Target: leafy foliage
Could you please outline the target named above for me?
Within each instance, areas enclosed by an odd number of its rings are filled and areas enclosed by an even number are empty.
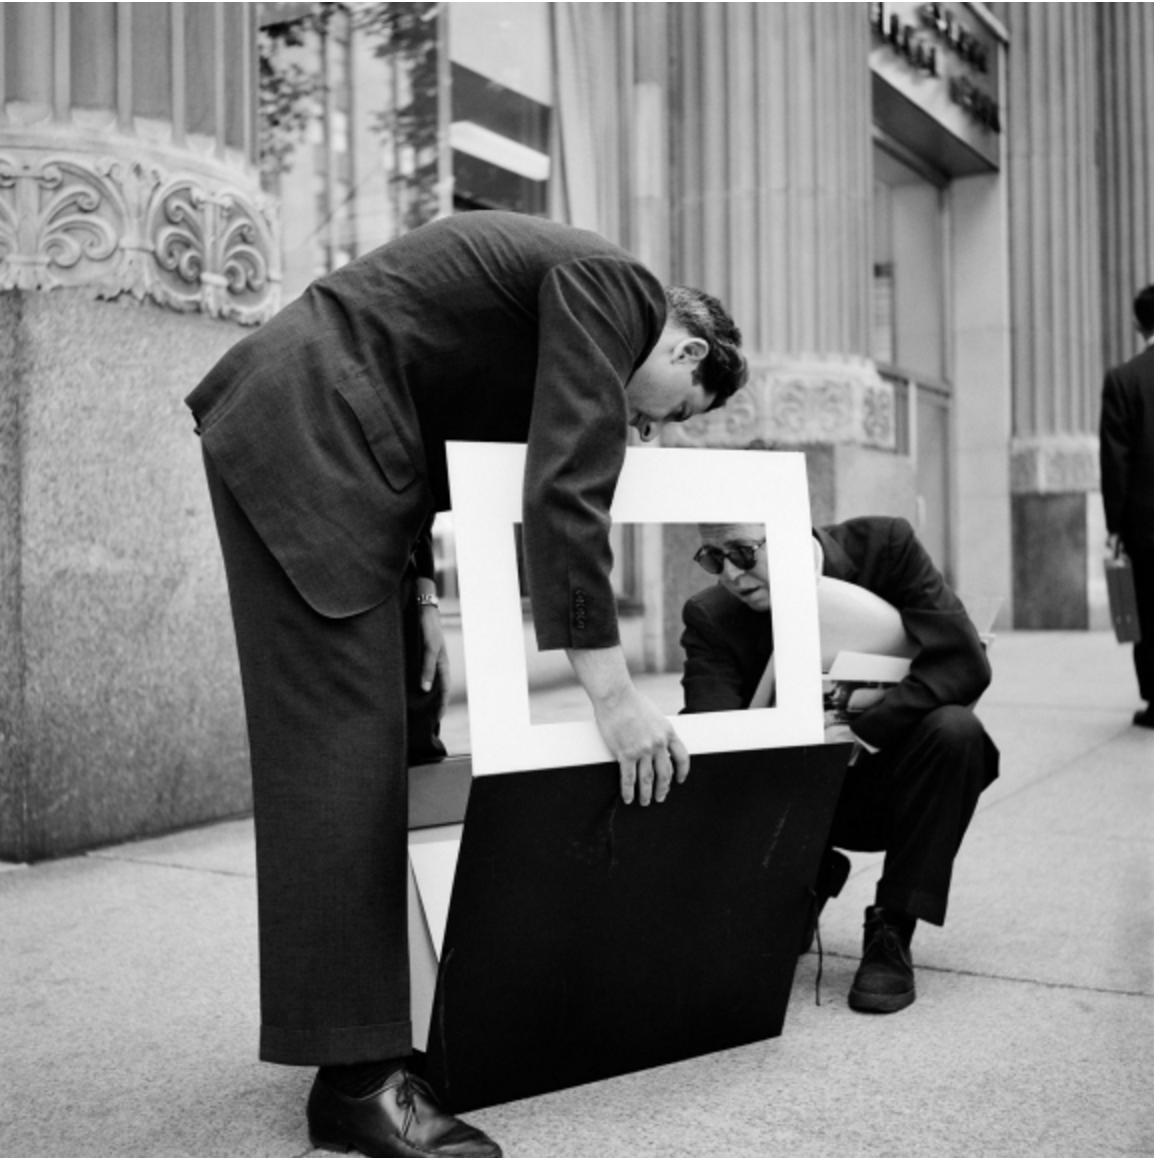
[[[439,209],[439,131],[438,22],[443,6],[437,3],[387,3],[344,5],[319,2],[307,15],[264,27],[259,36],[259,91],[261,172],[266,187],[275,188],[280,178],[291,166],[293,152],[304,139],[311,121],[323,115],[324,84],[320,74],[286,58],[285,49],[306,46],[313,33],[323,32],[337,12],[348,12],[355,28],[371,41],[374,55],[388,64],[396,80],[392,95],[373,116],[372,128],[393,145],[394,163],[390,179],[400,195],[402,220],[411,229],[435,217]]]
[[[324,85],[321,76],[307,70],[298,63],[283,60],[283,49],[303,46],[309,33],[322,26],[332,5],[322,4],[306,17],[262,27],[258,36],[259,150],[261,175],[266,187],[275,186],[280,176],[289,169],[294,149],[304,140],[310,121],[322,115],[321,100],[324,94]]]
[[[356,25],[378,41],[373,54],[388,61],[404,78],[404,96],[392,107],[375,115],[374,128],[408,155],[412,165],[398,165],[391,179],[401,185],[405,199],[404,224],[411,229],[435,217],[439,209],[438,179],[439,135],[438,21],[443,6],[438,3],[380,3],[360,6],[355,14]]]

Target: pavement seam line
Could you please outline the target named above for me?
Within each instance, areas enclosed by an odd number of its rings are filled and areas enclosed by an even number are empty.
[[[980,804],[977,811],[982,812],[991,811],[1002,805],[1007,801],[1043,782],[1071,768],[1086,757],[1091,756],[1106,748],[1126,733],[1122,732],[1099,744],[1084,750],[1074,757],[1058,765],[1049,772],[1045,773],[1026,784],[1007,792],[988,804]]]
[[[1096,994],[1141,998],[1149,1000],[1154,999],[1154,993],[1143,991],[1121,990],[1099,987],[988,973],[974,970],[937,966],[931,964],[915,963],[915,969],[924,971],[1020,984],[1032,985],[1049,989],[1057,989]],[[826,950],[825,956],[854,962],[860,958],[855,954],[847,954]]]
[[[1069,712],[1093,713],[1111,717],[1119,710],[1112,705],[1100,705],[1071,702],[1054,703],[1050,704],[1031,701],[1026,702],[1000,701],[992,701],[981,706],[997,710],[1002,709],[1012,711],[1026,710],[1050,713],[1054,711]],[[980,709],[976,714],[981,715]]]
[[[197,873],[204,873],[242,879],[251,880],[255,879],[255,873],[246,873],[229,870],[180,864],[132,857],[116,856],[100,853],[87,853],[85,859],[100,860],[111,862],[166,868]]]

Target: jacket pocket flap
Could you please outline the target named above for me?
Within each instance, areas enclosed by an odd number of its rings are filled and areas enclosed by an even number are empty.
[[[375,459],[390,486],[397,492],[407,489],[414,481],[418,474],[408,450],[399,435],[393,419],[380,395],[364,375],[356,375],[336,383],[336,388],[356,416]]]

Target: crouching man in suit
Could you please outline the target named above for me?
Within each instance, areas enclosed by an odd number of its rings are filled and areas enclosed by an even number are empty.
[[[944,925],[953,863],[981,793],[998,775],[998,752],[970,707],[989,684],[990,668],[974,625],[905,520],[871,516],[813,530],[819,589],[827,576],[868,590],[898,611],[912,658],[908,675],[852,720],[854,752],[835,814],[817,889],[819,907],[843,885],[850,864],[835,848],[886,853],[874,904],[866,909],[863,955],[849,994],[850,1008],[865,1012],[896,1012],[913,1003],[916,993],[910,942],[918,919]],[[749,708],[774,650],[764,529],[754,525],[703,525],[695,560],[719,582],[694,596],[684,605],[682,645],[686,654],[683,683],[687,713]]]

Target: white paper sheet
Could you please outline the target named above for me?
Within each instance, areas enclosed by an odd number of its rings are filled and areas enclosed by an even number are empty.
[[[439,961],[441,955],[460,843],[461,824],[432,829],[422,830],[410,834],[409,853],[421,904],[435,953]]]
[[[422,1051],[426,1049],[431,1022],[439,960],[442,950],[452,889],[463,826],[458,824],[413,831],[409,835],[408,931],[410,967],[410,1001],[413,1048]]]
[[[909,658],[854,652],[840,651],[834,660],[828,674],[828,679],[838,682],[898,683],[908,674],[911,662]]]

